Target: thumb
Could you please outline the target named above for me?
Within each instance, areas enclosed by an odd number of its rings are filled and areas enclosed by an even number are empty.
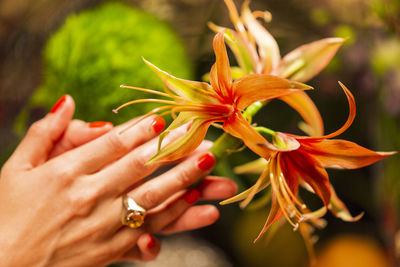
[[[68,95],[63,95],[53,107],[49,114],[48,114],[42,119],[32,124],[23,140],[21,142],[9,160],[9,164],[15,164],[16,169],[29,170],[41,164],[46,161],[57,140],[62,136],[72,118],[75,109],[75,105],[72,97]]]

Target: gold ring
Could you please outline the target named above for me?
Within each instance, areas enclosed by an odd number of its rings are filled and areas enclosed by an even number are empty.
[[[122,216],[122,224],[127,226],[131,228],[137,228],[141,226],[144,222],[145,217],[146,213],[146,210],[140,206],[131,198],[126,195],[124,195],[122,199],[123,205],[124,214]]]

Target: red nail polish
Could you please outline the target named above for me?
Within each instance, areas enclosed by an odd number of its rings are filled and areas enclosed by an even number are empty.
[[[90,128],[100,128],[105,126],[106,125],[113,125],[109,122],[103,121],[97,121],[93,122],[90,122],[89,125]]]
[[[154,132],[158,134],[159,133],[164,129],[165,125],[165,120],[161,117],[157,117],[153,120],[152,125]]]
[[[66,100],[66,95],[65,95],[61,97],[56,103],[51,110],[50,113],[55,113],[63,104]]]
[[[150,249],[154,248],[156,246],[156,242],[155,238],[151,235],[149,235],[149,240],[147,244],[147,247]]]
[[[192,189],[190,190],[185,194],[184,198],[185,202],[187,202],[189,204],[193,204],[200,198],[200,194],[198,190],[196,189]]]
[[[198,167],[203,171],[211,169],[214,165],[215,163],[215,159],[211,152],[209,152],[199,157],[198,162]]]

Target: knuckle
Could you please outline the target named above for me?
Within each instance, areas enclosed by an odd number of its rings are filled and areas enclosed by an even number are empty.
[[[141,204],[147,208],[150,208],[158,205],[159,204],[159,200],[157,195],[154,190],[148,189],[146,189],[142,194],[140,198]]]
[[[113,131],[108,134],[106,139],[107,145],[111,150],[117,153],[123,154],[130,150],[126,143],[117,132]]]
[[[46,132],[46,128],[42,120],[41,120],[33,123],[28,130],[28,135],[41,135]]]
[[[196,175],[195,176],[195,171],[189,168],[185,167],[183,168],[181,168],[176,178],[181,187],[185,187],[191,184],[195,181]]]

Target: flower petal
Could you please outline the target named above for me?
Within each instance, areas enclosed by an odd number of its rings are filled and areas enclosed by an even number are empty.
[[[166,146],[161,148],[156,155],[155,155],[146,163],[149,164],[155,162],[159,162],[159,163],[172,161],[177,160],[184,157],[195,150],[199,146],[203,140],[210,125],[215,120],[208,120],[195,118],[193,121],[189,131],[184,135],[166,145]]]
[[[216,104],[220,103],[216,99],[215,93],[212,87],[208,83],[192,81],[177,78],[160,69],[148,61],[143,59],[146,64],[153,70],[165,85],[168,88],[178,95],[185,98],[198,102],[202,102]]]
[[[260,174],[264,170],[268,163],[268,161],[263,158],[259,158],[259,159],[252,161],[242,165],[238,166],[234,168],[234,172],[237,174]]]
[[[354,97],[350,91],[339,81],[338,83],[342,88],[347,98],[349,106],[349,113],[347,121],[345,122],[343,126],[334,132],[330,134],[322,136],[304,137],[300,136],[295,138],[298,138],[296,139],[309,140],[313,140],[326,139],[335,137],[339,135],[348,129],[354,120],[356,113],[356,106]]]
[[[344,43],[345,39],[339,38],[326,38],[300,46],[289,53],[283,58],[275,74],[285,78],[301,82],[306,82],[318,74],[322,69],[326,67],[341,45]]]
[[[268,159],[270,155],[273,151],[274,146],[271,144],[260,134],[248,123],[241,113],[235,112],[224,122],[223,127],[224,131],[235,137],[241,139],[249,149],[250,149],[255,153],[264,158]]]
[[[340,140],[326,140],[312,141],[300,140],[302,149],[306,151],[321,164],[323,167],[334,168],[355,169],[367,166],[396,153],[397,152],[376,152],[363,147],[355,143],[348,141],[338,139]]]
[[[278,45],[276,41],[272,35],[256,20],[248,6],[249,1],[245,1],[243,4],[241,13],[242,15],[243,21],[252,37],[254,37],[259,49],[259,54],[261,58],[263,66],[262,73],[269,73],[277,67],[281,59]]]
[[[230,198],[220,202],[221,205],[224,205],[232,203],[246,199],[245,200],[245,201],[241,203],[240,207],[242,208],[246,207],[256,194],[267,187],[269,184],[268,167],[264,168],[263,172],[260,176],[255,184],[246,190]]]
[[[313,89],[310,86],[300,83],[288,80],[275,76],[264,74],[251,74],[243,77],[239,79],[234,81],[232,90],[234,94],[235,101],[239,110],[244,110],[248,106],[253,103],[257,101],[262,101],[285,96],[300,90],[304,90]]]
[[[215,70],[217,75],[211,75],[210,78],[211,81],[216,78],[218,80],[213,82],[219,85],[218,87],[224,97],[231,97],[231,89],[232,79],[230,69],[230,65],[225,45],[224,40],[224,33],[219,31],[214,38],[213,43],[214,52],[216,57]],[[213,86],[215,89],[214,85]]]
[[[306,182],[321,199],[326,207],[328,206],[330,199],[330,185],[328,175],[326,171],[319,162],[312,158],[307,152],[303,152],[298,150],[280,154],[283,159],[281,160],[285,162],[285,166],[291,166],[290,171],[290,177],[297,177],[297,180],[302,180]],[[288,175],[286,172],[284,176]]]
[[[248,74],[253,73],[253,70],[255,70],[258,62],[257,58],[258,56],[255,48],[248,40],[243,38],[242,36],[231,30],[223,27],[218,26],[212,23],[208,23],[209,27],[217,33],[223,31],[225,40],[229,47],[232,51],[238,63],[244,74]]]
[[[363,212],[358,215],[354,217],[352,216],[343,202],[339,199],[334,190],[332,186],[331,188],[331,199],[329,207],[330,211],[337,217],[343,220],[344,221],[350,222],[354,222],[360,220],[364,214],[364,212]]]
[[[310,135],[315,136],[319,136],[323,135],[324,129],[323,121],[319,112],[313,101],[311,99],[305,92],[300,91],[279,98],[285,102],[298,112],[299,114],[309,126],[311,131]]]
[[[272,190],[271,193],[271,206],[269,214],[267,219],[261,231],[257,237],[254,241],[255,244],[265,233],[273,223],[280,219],[283,215],[283,213],[280,207],[275,194]]]

